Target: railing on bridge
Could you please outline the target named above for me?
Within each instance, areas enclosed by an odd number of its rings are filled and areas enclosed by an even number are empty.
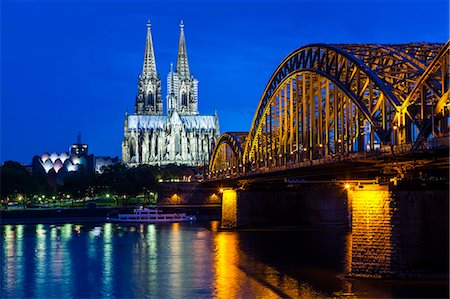
[[[218,141],[210,162],[208,175],[210,179],[233,177],[251,172],[256,173],[281,170],[362,158],[372,156],[403,154],[433,150],[439,147],[448,147],[449,117],[449,41],[445,45],[421,43],[398,45],[310,45],[297,49],[286,58],[275,71],[261,98],[249,133],[224,133]]]

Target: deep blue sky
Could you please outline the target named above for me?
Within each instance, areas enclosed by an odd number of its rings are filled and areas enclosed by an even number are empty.
[[[403,43],[416,41],[445,42],[449,37],[449,5],[447,0],[441,1],[349,1],[183,1],[38,1],[2,0],[1,7],[1,136],[0,162],[14,160],[30,165],[33,156],[45,152],[63,152],[74,142],[78,131],[82,131],[82,141],[89,144],[90,154],[120,156],[124,116],[126,109],[133,114],[137,85],[137,77],[141,70],[145,43],[147,18],[151,19],[157,69],[162,79],[164,103],[166,91],[166,79],[170,63],[176,61],[180,19],[184,20],[188,56],[191,72],[199,81],[199,109],[201,114],[213,114],[217,109],[220,121],[221,131],[248,131],[260,97],[271,74],[286,55],[298,47],[311,43]]]

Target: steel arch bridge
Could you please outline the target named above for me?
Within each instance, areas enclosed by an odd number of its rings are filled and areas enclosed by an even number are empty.
[[[276,69],[268,83],[259,102],[249,133],[228,133],[222,134],[215,147],[210,162],[208,176],[213,177],[241,173],[257,169],[264,171],[269,168],[293,165],[302,166],[301,162],[332,158],[337,156],[381,150],[386,148],[413,151],[422,149],[426,139],[443,140],[444,146],[448,146],[449,118],[449,40],[446,44],[428,43],[417,43],[394,45],[362,44],[314,44],[301,47],[289,54]]]
[[[224,172],[231,174],[238,174],[243,172],[243,166],[242,161],[244,150],[242,146],[245,142],[248,134],[247,132],[226,132],[221,135],[217,141],[210,159],[210,171],[213,169],[217,170],[220,173]]]

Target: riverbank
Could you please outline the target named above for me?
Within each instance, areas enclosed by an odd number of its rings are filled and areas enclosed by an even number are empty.
[[[47,208],[6,210],[0,211],[0,224],[37,223],[57,223],[80,222],[97,222],[106,221],[107,214],[121,212],[132,212],[134,207],[90,207],[85,208]],[[157,207],[166,213],[179,213],[184,212],[190,215],[195,215],[198,220],[220,220],[221,214],[221,209],[220,205],[162,205]]]

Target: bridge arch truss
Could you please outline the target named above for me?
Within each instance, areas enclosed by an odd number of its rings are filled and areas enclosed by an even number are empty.
[[[448,135],[449,100],[449,42],[442,44],[417,43],[398,45],[379,45],[341,44],[337,45],[319,44],[307,45],[296,50],[286,57],[272,75],[259,102],[250,130],[243,145],[242,160],[232,163],[244,165],[244,169],[262,169],[360,152],[371,151],[399,146],[413,150],[418,148],[423,140],[430,137],[436,138]],[[212,158],[209,171],[217,170],[217,163]]]
[[[222,134],[217,141],[215,146],[210,161],[209,168],[209,172],[217,174],[221,176],[229,176],[236,175],[242,172],[243,168],[242,159],[244,151],[242,146],[244,145],[248,132],[228,132]]]

